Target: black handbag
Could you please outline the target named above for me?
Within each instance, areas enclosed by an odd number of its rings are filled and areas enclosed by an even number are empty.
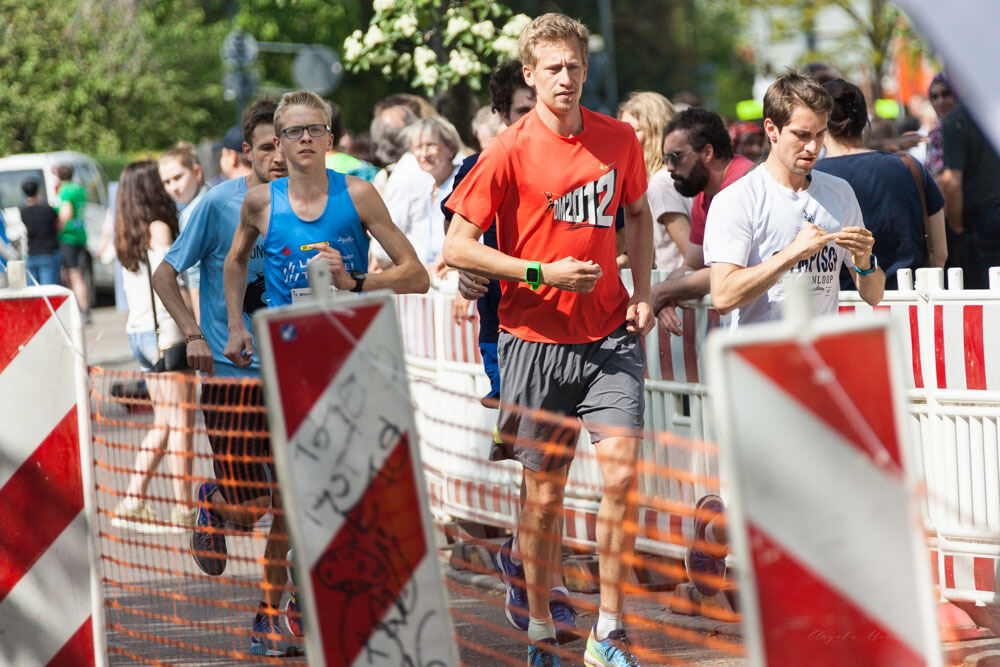
[[[160,337],[160,326],[158,320],[154,292],[152,282],[149,254],[147,249],[146,258],[146,270],[149,287],[153,318],[158,347],[158,358],[153,367],[153,372],[170,372],[191,370],[186,354],[186,342],[179,343],[165,348],[159,345]]]

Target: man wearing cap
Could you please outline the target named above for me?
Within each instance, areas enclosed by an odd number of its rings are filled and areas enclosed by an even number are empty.
[[[238,125],[234,125],[226,133],[221,143],[216,148],[220,151],[219,166],[220,173],[212,182],[213,186],[230,179],[240,177],[247,177],[251,172],[251,165],[245,156],[243,146],[244,142],[242,128]]]

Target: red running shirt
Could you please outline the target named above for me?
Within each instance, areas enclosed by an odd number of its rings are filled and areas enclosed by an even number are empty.
[[[526,282],[501,281],[502,296],[499,308],[500,328],[524,340],[553,343],[581,343],[603,339],[624,322],[629,299],[616,267],[615,216],[619,206],[637,201],[646,193],[647,183],[642,153],[633,129],[624,123],[581,107],[584,131],[576,137],[562,137],[545,126],[534,110],[499,135],[482,154],[480,160],[447,201],[447,208],[485,230],[497,218],[498,249],[507,255],[531,261],[552,262],[571,256],[582,261],[593,260],[604,270],[593,291],[585,295],[544,285],[533,291]]]
[[[703,190],[695,196],[692,206],[689,242],[698,245],[704,245],[704,235],[708,211],[712,200],[706,197]],[[755,166],[752,161],[740,154],[735,154],[727,167],[719,192],[727,187],[743,176]]]

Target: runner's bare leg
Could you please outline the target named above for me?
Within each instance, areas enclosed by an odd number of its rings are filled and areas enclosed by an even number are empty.
[[[606,611],[617,614],[622,611],[624,600],[623,585],[627,582],[631,559],[636,541],[638,510],[635,494],[637,479],[637,458],[641,440],[637,438],[608,437],[595,444],[598,459],[604,483],[603,495],[598,512],[596,532],[599,557],[600,587],[600,607]]]

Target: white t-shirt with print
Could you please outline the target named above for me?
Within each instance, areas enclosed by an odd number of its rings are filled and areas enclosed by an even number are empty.
[[[659,217],[667,213],[681,213],[690,220],[693,198],[682,196],[676,189],[673,180],[667,168],[662,168],[650,177],[647,190],[647,198],[654,222],[653,234],[656,269],[670,271],[681,267],[685,259],[669,234],[665,225],[659,222]]]
[[[758,265],[792,243],[806,221],[814,223],[831,234],[844,227],[863,227],[861,208],[851,187],[844,179],[813,170],[808,188],[797,192],[777,182],[765,168],[756,169],[716,195],[709,210],[706,226],[704,252],[706,264],[715,262],[728,263],[743,267]],[[839,294],[839,275],[843,261],[851,265],[850,252],[831,241],[817,253],[789,271],[809,273],[815,313],[820,314],[836,313]],[[737,310],[732,319],[732,326],[780,319],[786,292],[786,274],[761,297]]]

